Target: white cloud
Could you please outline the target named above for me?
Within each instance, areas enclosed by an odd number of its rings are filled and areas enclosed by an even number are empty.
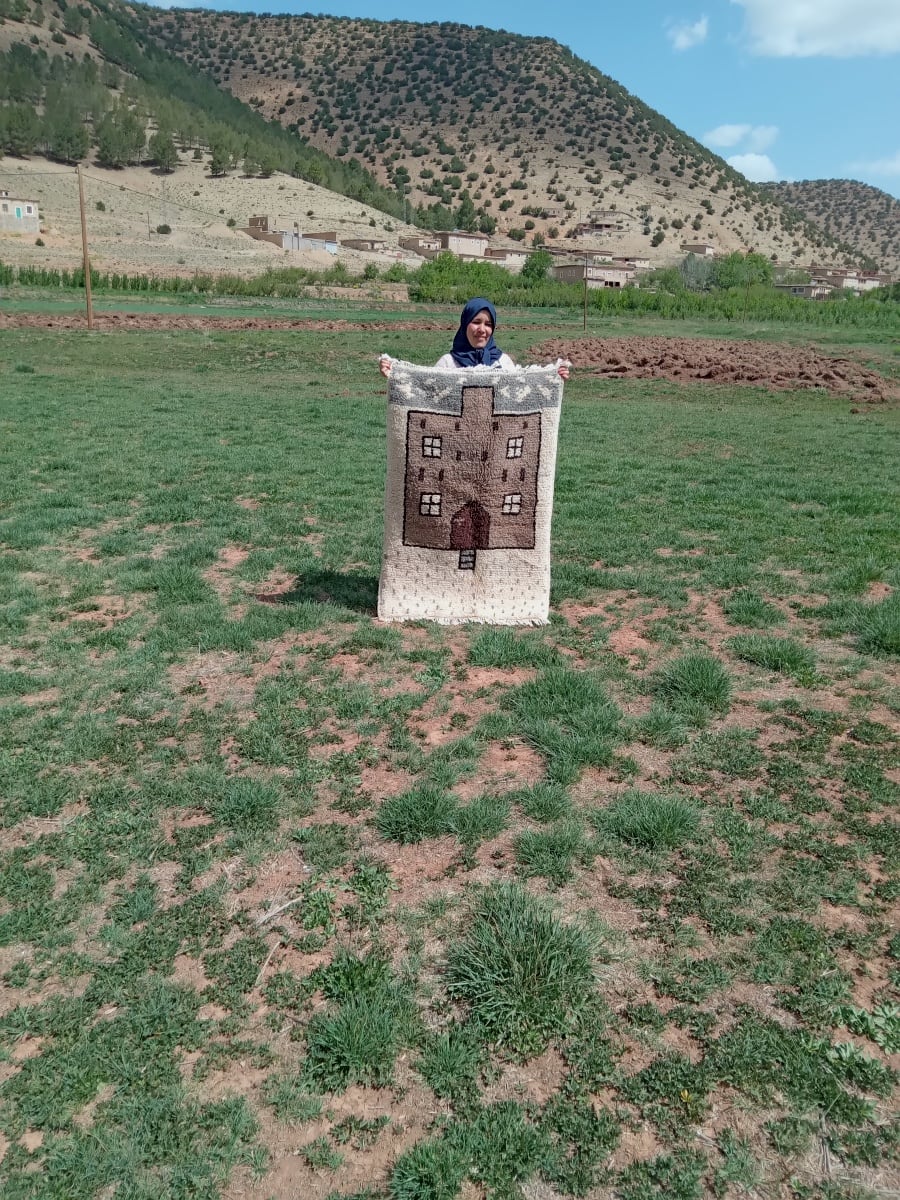
[[[900,149],[894,155],[872,161],[860,162],[851,165],[850,170],[854,172],[859,172],[879,176],[900,176]]]
[[[751,152],[762,152],[769,148],[777,139],[779,131],[778,126],[766,125],[761,125],[750,128],[747,139],[747,150]]]
[[[760,55],[778,57],[812,57],[816,56],[844,58],[868,55],[883,55],[900,51],[900,3],[896,0],[731,0],[744,9],[746,32],[751,50]]]
[[[706,41],[708,34],[708,19],[704,16],[692,24],[685,22],[676,25],[672,25],[666,30],[666,35],[676,51],[683,51],[694,47]]]
[[[761,153],[770,147],[778,137],[779,129],[773,125],[752,125],[748,123],[738,123],[734,124],[723,124],[708,132],[702,138],[703,142],[712,147],[719,148],[732,148],[742,144],[745,151],[752,153]]]
[[[752,127],[748,124],[723,124],[708,132],[702,138],[703,142],[711,146],[725,148],[732,147],[738,144],[748,135]]]
[[[756,153],[745,153],[730,157],[726,160],[733,168],[754,182],[769,182],[778,180],[781,176],[772,160],[767,155]]]

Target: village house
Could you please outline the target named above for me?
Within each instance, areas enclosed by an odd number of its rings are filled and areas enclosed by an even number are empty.
[[[624,233],[630,231],[637,223],[637,219],[630,213],[613,209],[601,209],[590,211],[585,219],[577,224],[575,228],[576,234],[594,235]]]
[[[890,274],[882,272],[868,272],[853,268],[813,267],[808,268],[812,282],[830,285],[833,288],[849,291],[859,295],[880,287],[890,286],[892,279]]]
[[[409,411],[407,426],[403,545],[458,551],[458,570],[475,570],[478,549],[534,549],[542,412],[499,413],[494,404],[495,389],[485,386],[464,387],[461,412],[447,415],[431,411]]]
[[[865,292],[879,288],[892,286],[893,278],[891,274],[883,272],[865,272],[861,271],[859,274],[859,283],[860,291]]]
[[[418,236],[404,237],[399,239],[400,247],[426,258],[431,259],[441,252],[442,248],[441,242],[437,236],[431,235],[420,235]]]
[[[256,240],[266,241],[287,251],[316,250],[324,250],[334,255],[338,253],[338,241],[336,232],[308,234],[301,233],[299,223],[295,221],[291,229],[279,227],[279,218],[270,219],[267,215],[255,215],[250,217],[248,226],[241,230]]]
[[[479,259],[483,259],[489,243],[488,235],[455,230],[440,232],[436,235],[441,244],[441,249],[452,253],[464,261]]]
[[[386,248],[386,244],[385,240],[376,238],[350,238],[348,239],[341,239],[340,244],[342,247],[362,251],[375,252],[382,251]]]
[[[650,258],[629,256],[624,257],[618,256],[613,256],[610,261],[614,265],[629,268],[636,270],[647,270],[651,268],[651,263]]]
[[[519,272],[530,256],[530,252],[521,248],[512,249],[488,247],[485,251],[485,259],[514,272]]]
[[[39,234],[40,228],[39,207],[37,202],[33,200],[17,198],[10,195],[9,191],[1,190],[0,195],[0,232],[6,233],[29,234]]]
[[[778,290],[794,296],[814,300],[822,300],[827,299],[834,289],[828,284],[811,282],[809,283],[781,283],[773,285]]]
[[[681,244],[681,250],[686,254],[693,254],[699,257],[713,258],[716,254],[716,248],[713,244],[698,242],[685,242]]]
[[[553,265],[550,270],[551,277],[561,282],[574,283],[586,282],[589,289],[603,288],[622,288],[635,280],[635,270],[627,266],[574,263]]]
[[[309,244],[303,248],[325,250],[332,254],[337,254],[339,247],[338,236],[336,231],[328,231],[326,232],[304,232],[301,236],[302,241]]]

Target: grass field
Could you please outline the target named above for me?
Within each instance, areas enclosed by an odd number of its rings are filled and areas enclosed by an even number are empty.
[[[900,597],[897,410],[812,394],[574,378],[566,388],[555,497],[553,621],[544,630],[380,626],[375,620],[384,464],[384,392],[374,361],[379,351],[430,362],[447,348],[444,333],[85,333],[5,330],[0,345],[0,1173],[4,1200],[285,1197],[417,1200],[752,1197],[832,1200],[899,1195],[900,901]],[[548,334],[546,314],[510,322],[504,343],[518,358]],[[896,374],[891,348],[855,330],[856,353]]]

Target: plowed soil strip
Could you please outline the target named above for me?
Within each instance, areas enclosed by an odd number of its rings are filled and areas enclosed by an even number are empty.
[[[606,378],[663,379],[677,382],[700,381],[722,384],[742,384],[777,390],[820,388],[832,393],[871,402],[884,402],[900,398],[900,389],[872,370],[851,359],[828,356],[809,346],[794,346],[778,343],[725,340],[654,337],[555,339],[530,348],[528,354],[536,361],[549,361],[557,357],[569,358],[575,367]]]

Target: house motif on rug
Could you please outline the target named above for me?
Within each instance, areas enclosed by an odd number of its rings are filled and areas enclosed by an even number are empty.
[[[457,415],[411,409],[407,415],[403,545],[457,552],[459,570],[475,570],[478,550],[535,548],[535,523],[541,443],[541,410],[498,413],[493,386],[468,386],[461,389],[461,410]]]
[[[384,540],[378,600],[378,617],[388,621],[429,620],[450,624],[472,621],[506,625],[546,624],[549,616],[550,578],[550,540],[556,454],[563,385],[555,365],[501,370],[477,367],[463,370],[423,367],[393,359],[388,386]]]

